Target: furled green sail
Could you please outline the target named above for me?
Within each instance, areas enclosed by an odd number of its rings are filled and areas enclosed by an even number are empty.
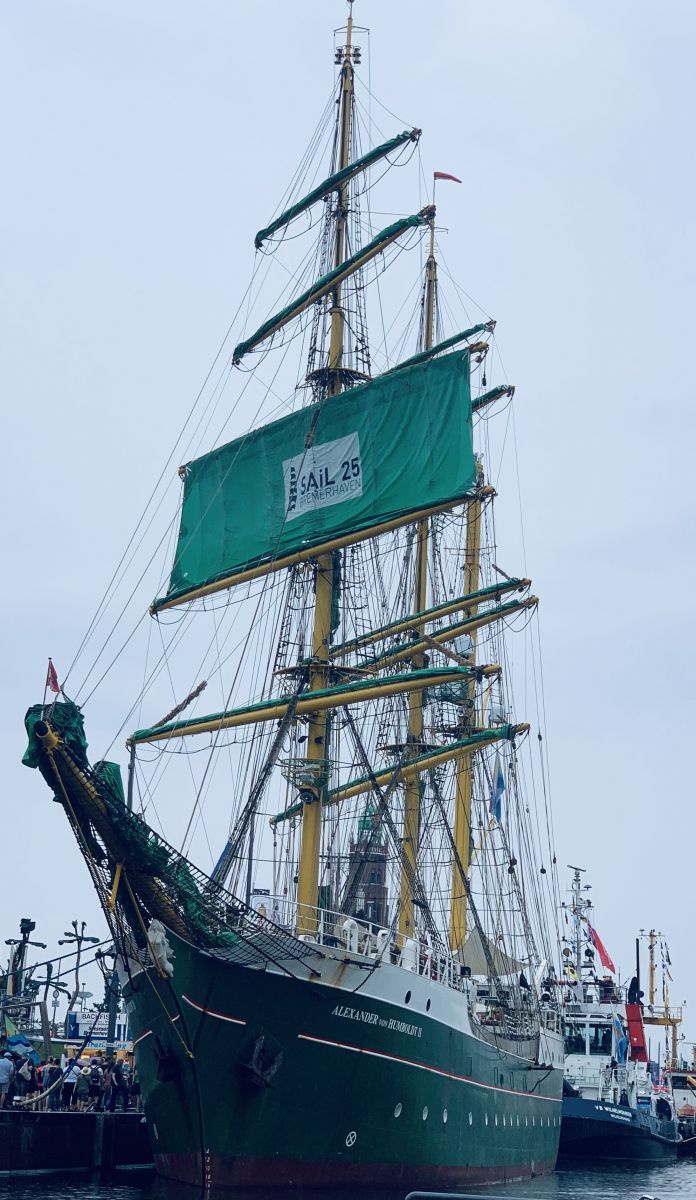
[[[447,350],[452,348],[460,342],[480,333],[493,333],[496,322],[492,319],[459,332],[402,362],[395,365],[386,374],[393,374],[399,371],[426,361]]]
[[[405,233],[425,225],[433,218],[435,209],[429,205],[418,213],[398,220],[383,230],[369,243],[358,250],[349,258],[320,278],[287,306],[264,322],[251,337],[238,344],[233,351],[233,362],[237,365],[246,354],[336,287],[346,278],[384,250]]]
[[[255,245],[257,249],[272,235],[318,201],[339,188],[355,175],[409,141],[416,142],[421,134],[419,129],[406,130],[369,151],[343,169],[336,172],[323,181],[308,194],[283,212],[265,228],[257,232],[255,239]]]
[[[474,487],[476,474],[472,442],[471,405],[468,350],[462,350],[332,396],[258,429],[186,465],[184,493],[178,542],[167,595],[153,604],[153,609],[223,578],[229,582],[246,569],[425,508],[457,502]]]

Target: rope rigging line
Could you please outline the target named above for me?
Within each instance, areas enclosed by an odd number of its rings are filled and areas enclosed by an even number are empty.
[[[162,468],[134,530],[130,537],[79,646],[64,678],[63,683],[67,682],[101,618],[107,600],[122,569],[126,570],[132,560],[126,561],[130,550],[174,458],[202,397],[206,387],[222,355],[247,294],[252,289],[256,267],[221,342],[195,399]],[[163,501],[162,496],[145,530],[144,537]],[[135,550],[142,544],[142,538]]]
[[[350,729],[360,756],[364,770],[371,782],[373,791],[377,799],[382,818],[390,834],[400,860],[402,869],[406,873],[411,891],[425,925],[433,940],[434,945],[444,948],[440,932],[433,918],[428,900],[419,875],[417,866],[413,867],[407,856],[387,803],[387,793],[383,792],[377,780],[369,757],[351,714],[347,708],[344,716]],[[398,782],[399,767],[403,765],[407,755],[407,747],[404,743],[400,763],[396,764],[388,789],[394,790]]]

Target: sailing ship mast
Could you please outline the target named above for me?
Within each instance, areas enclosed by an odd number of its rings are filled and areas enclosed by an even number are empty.
[[[476,665],[471,650],[479,631],[537,604],[532,595],[501,601],[506,592],[527,592],[530,581],[510,578],[480,587],[481,509],[493,490],[483,485],[483,471],[471,448],[471,414],[513,391],[505,385],[471,398],[471,366],[485,355],[495,322],[489,320],[436,342],[438,288],[434,204],[385,228],[365,246],[360,244],[359,191],[350,187],[357,174],[420,135],[413,128],[360,155],[354,116],[354,67],[359,58],[350,1],[345,40],[335,51],[339,70],[332,175],[256,233],[256,248],[322,199],[327,201],[316,281],[234,348],[233,361],[238,362],[312,307],[312,330],[306,379],[313,403],[181,468],[185,486],[178,546],[168,592],[151,606],[154,614],[290,568],[288,588],[301,594],[297,659],[273,671],[266,698],[205,716],[163,721],[131,734],[129,747],[266,723],[260,764],[211,879],[222,887],[244,862],[250,898],[255,840],[251,834],[261,797],[287,741],[292,755],[280,765],[294,793],[270,823],[295,831],[285,844],[297,872],[284,894],[294,899],[293,926],[302,937],[315,938],[331,887],[321,887],[323,861],[333,885],[335,908],[349,918],[338,875],[329,868],[331,831],[339,820],[355,821],[356,809],[342,802],[372,794],[376,827],[389,834],[393,868],[394,919],[400,948],[425,937],[443,950],[449,934],[450,951],[462,957],[470,919],[483,937],[480,918],[468,897],[475,755],[526,731],[527,726],[487,721],[475,709],[478,684],[490,687],[501,669],[493,663]],[[426,226],[429,230],[418,352],[371,380],[367,342],[363,329],[361,270],[398,239]],[[391,596],[362,626],[356,624],[356,594],[338,581],[346,563],[364,541],[373,587],[380,582],[381,561],[403,559],[401,583],[393,576]],[[360,446],[358,504],[351,508],[350,484],[332,501],[317,495],[330,477],[321,455],[353,437]],[[307,482],[309,499],[296,512],[286,471]],[[239,515],[234,507],[246,491],[259,497],[258,514]],[[446,882],[439,881],[434,835],[447,857]],[[441,550],[447,560],[456,588],[443,584]],[[277,657],[289,608],[287,599],[278,628]],[[439,805],[438,834],[424,812]],[[289,675],[295,690],[278,694],[278,681]],[[447,518],[448,542],[435,514],[465,513]],[[343,727],[352,760],[340,754]],[[271,474],[259,481],[257,468],[265,461]],[[439,925],[433,914],[433,898],[441,905]],[[342,642],[334,644],[334,632],[343,622]],[[394,736],[380,737],[379,721]],[[437,694],[454,685],[456,696]]]
[[[308,729],[308,760],[316,769],[315,783],[300,792],[303,804],[297,891],[297,934],[313,934],[316,930],[321,847],[322,807],[328,779],[328,720],[326,711],[314,713],[310,719]],[[315,571],[315,599],[312,638],[312,659],[309,666],[308,687],[309,692],[325,689],[328,684],[328,665],[331,634],[334,575],[332,552],[317,555]],[[342,52],[338,171],[344,171],[349,165],[354,76],[352,39],[353,23],[351,0],[349,7],[345,45]],[[342,306],[342,285],[339,281],[332,292],[328,381],[331,395],[341,391],[346,318]],[[349,186],[347,180],[339,187],[336,206],[333,269],[338,270],[344,263]]]
[[[415,932],[413,883],[416,871],[420,836],[420,777],[416,776],[405,784],[402,844],[404,857],[402,861],[399,906],[399,932],[403,938],[412,938]],[[415,576],[413,596],[413,611],[418,614],[427,608],[429,518],[423,517],[416,524]],[[425,277],[423,351],[428,351],[433,347],[437,276],[435,253],[435,211],[430,219],[430,242]],[[412,756],[420,754],[423,748],[423,692],[414,692],[409,695],[407,745]],[[422,669],[425,664],[425,654],[418,650],[411,658],[412,670]]]
[[[454,851],[452,868],[450,920],[450,949],[456,953],[463,948],[467,934],[467,898],[465,879],[469,872],[472,821],[473,759],[472,754],[460,754],[455,763],[454,835]],[[466,503],[466,537],[464,571],[464,593],[473,597],[479,590],[482,504],[480,492],[483,485],[483,471],[480,461],[477,465],[477,495]],[[460,719],[459,737],[465,737],[467,731],[476,727],[475,704],[475,684],[472,679],[468,686],[468,702]],[[475,660],[477,630],[474,625],[470,634],[472,641],[471,662]],[[474,616],[477,612],[477,605],[471,610]]]
[[[543,972],[553,956],[543,922],[543,875],[527,807],[517,792],[514,739],[529,728],[487,708],[493,686],[502,687],[497,627],[535,607],[527,578],[490,578],[481,529],[489,489],[473,446],[473,414],[513,392],[508,385],[486,388],[482,364],[495,323],[489,319],[443,338],[439,324],[434,204],[395,220],[364,244],[361,197],[372,185],[351,180],[418,141],[420,130],[407,129],[365,150],[354,69],[360,57],[350,0],[346,30],[338,33],[332,98],[282,210],[255,234],[257,252],[302,215],[319,231],[283,293],[285,303],[233,348],[232,364],[309,336],[301,405],[293,367],[291,394],[279,397],[252,366],[247,377],[267,390],[251,427],[185,463],[177,542],[166,591],[150,606],[153,616],[186,605],[204,640],[197,678],[220,675],[221,711],[188,713],[206,685],[189,686],[163,719],[131,733],[128,799],[117,763],[89,763],[81,710],[66,697],[28,710],[26,765],[40,770],[72,825],[113,934],[134,1028],[148,1121],[165,1174],[204,1186],[262,1187],[290,1176],[301,1186],[343,1186],[349,1177],[382,1187],[390,1172],[417,1187],[432,1178],[451,1188],[532,1173],[555,1160],[559,1127],[561,1031]],[[421,317],[416,353],[373,376],[367,334],[364,268],[401,240],[412,245],[429,228],[425,273],[405,294]],[[210,873],[194,865],[191,842],[217,763],[229,768],[234,799],[226,843]],[[179,753],[197,794],[180,851],[145,819],[156,785]],[[508,820],[486,820],[486,755],[501,744],[509,744]],[[192,623],[183,619],[143,684],[141,701],[165,665],[176,698],[169,658]],[[220,1122],[214,1063],[231,1063],[230,1119]],[[331,173],[317,185],[311,166],[331,138]],[[455,1104],[467,1122],[443,1142],[448,1104]],[[189,756],[190,737],[205,756],[198,781]],[[473,825],[484,830],[473,865],[469,849]],[[401,1122],[379,1123],[384,1096]],[[404,1141],[414,1119],[422,1132],[404,1156]],[[537,909],[540,949],[529,919],[527,897]],[[136,771],[141,812],[133,811]]]

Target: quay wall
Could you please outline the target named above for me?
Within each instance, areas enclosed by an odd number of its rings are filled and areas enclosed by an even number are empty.
[[[145,1168],[153,1164],[145,1125],[140,1114],[134,1113],[5,1111],[0,1109],[0,1177],[39,1175],[58,1172],[105,1173],[128,1169]]]

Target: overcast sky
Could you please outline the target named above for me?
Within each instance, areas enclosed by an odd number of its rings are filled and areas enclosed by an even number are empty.
[[[371,91],[395,115],[372,109],[387,136],[410,124],[423,127],[422,169],[454,171],[465,184],[441,197],[448,266],[468,295],[498,319],[498,343],[515,398],[526,564],[506,559],[509,570],[528,570],[540,600],[558,863],[580,863],[593,884],[597,928],[626,976],[637,929],[655,926],[668,935],[674,968],[673,1001],[692,1000],[687,1036],[696,1038],[696,965],[689,900],[695,832],[690,775],[693,715],[694,387],[687,349],[692,340],[694,271],[693,60],[696,9],[691,1],[593,0],[497,0],[481,7],[464,0],[358,0],[355,21],[369,26]],[[105,929],[88,877],[62,812],[36,774],[21,767],[24,711],[41,698],[48,654],[65,672],[247,286],[253,262],[253,233],[270,216],[300,158],[334,83],[332,30],[345,20],[341,0],[233,2],[5,0],[2,11],[1,363],[4,432],[2,754],[5,815],[0,896],[0,939],[13,934],[21,916],[32,915],[51,946],[73,917],[85,917],[94,933]],[[103,751],[133,701],[117,674],[104,682],[86,709],[90,741]],[[509,528],[518,527],[515,475],[508,479]],[[419,203],[413,175],[403,211]]]

